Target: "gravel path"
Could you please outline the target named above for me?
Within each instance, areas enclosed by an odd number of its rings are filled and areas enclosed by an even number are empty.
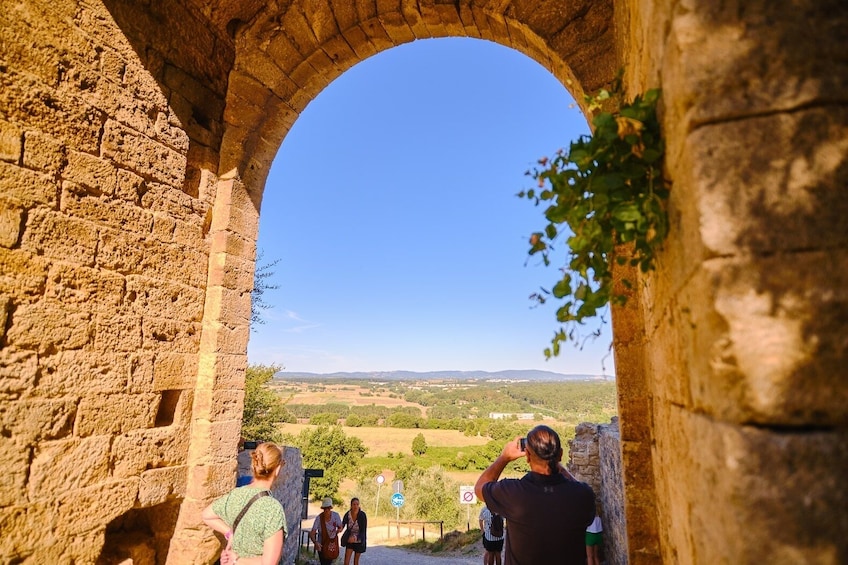
[[[398,548],[385,546],[370,546],[360,559],[360,565],[476,565],[482,565],[482,548],[479,556],[468,557],[428,555],[409,551]]]

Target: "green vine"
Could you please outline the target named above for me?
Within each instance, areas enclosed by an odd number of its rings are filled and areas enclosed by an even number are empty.
[[[653,269],[657,250],[667,235],[668,225],[664,202],[668,195],[668,186],[662,174],[664,147],[656,112],[660,91],[654,88],[627,104],[621,104],[621,83],[618,79],[611,90],[600,90],[599,95],[586,97],[588,110],[592,115],[593,134],[572,142],[568,152],[560,150],[553,159],[543,158],[538,161],[540,167],[526,173],[537,181],[538,188],[519,192],[519,197],[548,205],[544,212],[547,224],[542,231],[531,234],[529,255],[541,254],[545,266],[550,265],[554,242],[563,235],[568,249],[563,275],[550,290],[542,289],[530,298],[541,304],[550,296],[565,301],[555,314],[560,325],[545,353],[546,358],[558,355],[563,341],[576,340],[575,331],[611,302],[621,304],[626,303],[626,296],[613,293],[612,260],[621,265],[638,266],[643,273]],[[633,244],[628,256],[615,255],[616,245]],[[633,282],[623,279],[624,286],[631,288]],[[602,107],[619,107],[612,111],[601,111]]]

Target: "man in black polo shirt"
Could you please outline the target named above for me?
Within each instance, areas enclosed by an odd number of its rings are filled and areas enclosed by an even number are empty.
[[[526,439],[526,448],[522,450],[522,438],[517,438],[505,445],[500,456],[480,475],[474,490],[491,511],[506,517],[506,537],[504,565],[581,565],[586,564],[585,531],[594,518],[596,510],[594,493],[589,485],[577,481],[561,464],[563,452],[559,437],[553,429],[541,424],[530,431]],[[508,463],[525,455],[532,470],[520,479],[498,479]]]

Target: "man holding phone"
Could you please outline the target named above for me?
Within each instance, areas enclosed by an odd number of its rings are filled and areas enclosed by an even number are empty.
[[[595,496],[590,486],[575,479],[561,464],[563,452],[558,434],[548,426],[540,425],[532,429],[525,438],[518,438],[507,443],[498,457],[480,476],[475,486],[475,492],[491,511],[505,517],[507,525],[504,565],[584,565],[586,560],[585,532],[595,515]],[[525,456],[531,470],[523,478],[498,480],[507,463]]]

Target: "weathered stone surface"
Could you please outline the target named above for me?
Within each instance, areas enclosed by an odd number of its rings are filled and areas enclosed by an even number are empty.
[[[142,393],[140,394],[114,394],[110,395],[100,394],[83,396],[80,401],[75,429],[75,434],[81,437],[97,434],[108,434],[113,435],[127,433],[134,430],[152,427],[158,405],[159,395]]]
[[[61,303],[46,300],[32,305],[26,304],[18,306],[12,316],[12,322],[7,333],[8,343],[22,349],[28,349],[44,353],[48,353],[57,350],[69,350],[78,349],[89,343],[92,337],[91,315],[88,311],[71,309]]]
[[[109,435],[82,438],[73,438],[43,443],[34,451],[27,483],[27,490],[30,501],[48,501],[53,500],[67,492],[95,485],[109,478]]]
[[[40,441],[64,438],[72,433],[77,406],[74,398],[49,400],[33,399],[24,399],[5,402],[0,406],[0,437],[10,438],[20,445],[30,445]]]
[[[38,360],[38,382],[34,390],[38,395],[46,397],[59,397],[67,395],[104,394],[114,394],[126,392],[128,378],[130,371],[130,360],[122,356],[116,358],[111,352],[95,353],[90,351],[77,350],[73,351],[60,351],[53,355],[40,356]]]
[[[184,498],[187,479],[187,466],[175,466],[156,469],[152,469],[141,474],[138,497],[138,504],[143,507],[162,503],[173,497]]]
[[[138,477],[146,469],[180,466],[186,464],[186,457],[191,436],[191,429],[187,426],[172,426],[133,431],[115,438],[112,446],[113,476],[117,478],[123,478]]]
[[[29,207],[39,205],[55,206],[58,200],[58,183],[48,175],[19,167],[0,161],[0,192],[5,200]]]
[[[123,540],[140,560],[165,551],[160,542],[172,534],[169,563],[207,563],[220,545],[198,518],[210,498],[230,488],[249,330],[246,318],[262,189],[280,144],[303,108],[335,77],[364,58],[418,38],[468,36],[494,41],[527,54],[553,73],[577,98],[611,82],[623,66],[628,97],[658,85],[664,90],[660,113],[667,150],[671,231],[655,273],[632,274],[637,289],[626,306],[613,308],[627,544],[629,564],[846,562],[844,388],[846,297],[846,88],[848,72],[843,46],[848,13],[842,0],[662,3],[512,0],[266,2],[222,0],[158,2],[32,0],[5,3],[0,11],[0,338],[0,446],[9,465],[0,495],[0,555],[14,562],[91,563],[122,543],[104,534],[109,521],[147,503],[169,515],[150,543],[135,531]],[[294,473],[284,501],[290,525],[298,524],[301,475]],[[604,461],[603,448],[574,454],[586,471]],[[78,459],[94,462],[59,481],[57,469]],[[63,488],[62,498],[44,504],[27,498]],[[103,446],[107,444],[114,483],[103,475]],[[294,532],[286,546],[286,562],[292,562],[299,538]]]
[[[39,209],[31,213],[27,219],[21,242],[21,249],[39,255],[44,255],[53,259],[68,261],[87,266],[93,266],[95,255],[98,251],[98,237],[97,228],[91,223],[71,218],[59,213]]]
[[[56,505],[57,519],[56,532],[58,536],[73,536],[103,529],[103,524],[122,514],[134,505],[139,491],[139,478],[128,478],[101,483],[84,489],[73,491],[57,497]],[[92,512],[91,508],[96,508],[98,512]]]

